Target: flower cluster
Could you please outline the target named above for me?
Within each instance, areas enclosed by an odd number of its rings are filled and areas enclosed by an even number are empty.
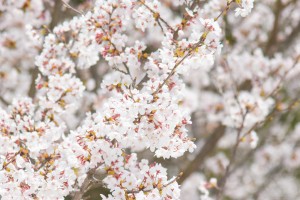
[[[300,65],[299,39],[297,35],[300,3],[292,0],[278,1],[274,5],[268,0],[256,2],[254,7],[254,0],[214,0],[208,1],[176,0],[111,0],[79,1],[20,0],[0,3],[0,199],[86,199],[95,188],[98,198],[109,200],[164,200],[191,199],[196,200],[227,199],[299,199],[297,174],[300,168],[299,129],[299,114],[295,108],[298,104]],[[289,190],[270,192],[278,187],[285,188],[290,185]]]

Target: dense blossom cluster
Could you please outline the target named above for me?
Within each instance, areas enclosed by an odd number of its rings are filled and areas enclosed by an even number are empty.
[[[299,180],[294,175],[300,167],[300,158],[298,113],[293,109],[298,103],[299,84],[296,77],[300,75],[300,55],[299,42],[293,32],[299,24],[284,22],[289,19],[288,11],[293,14],[293,19],[300,21],[299,9],[300,2],[291,0],[279,1],[274,6],[271,1],[237,0],[212,0],[208,1],[176,0],[101,0],[76,2],[72,1],[23,0],[19,1],[0,1],[0,199],[87,199],[91,190],[98,189],[97,199],[118,200],[195,199],[206,200],[227,198],[232,199],[295,199],[300,197],[298,190]],[[275,26],[265,26],[263,20],[257,20],[263,16]],[[281,13],[285,31],[279,30]],[[57,19],[62,13],[66,14],[65,19]],[[295,42],[289,41],[293,35]],[[289,190],[285,190],[286,185],[290,185]]]

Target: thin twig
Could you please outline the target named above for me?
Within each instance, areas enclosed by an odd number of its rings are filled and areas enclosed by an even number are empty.
[[[217,196],[217,200],[218,200],[222,199],[227,179],[229,176],[229,172],[231,167],[235,160],[237,152],[238,147],[240,143],[240,137],[242,132],[244,128],[244,125],[246,117],[248,113],[247,111],[243,116],[241,125],[238,130],[237,136],[236,137],[236,141],[234,147],[233,147],[229,163],[226,168],[225,171],[224,175],[221,180],[220,182],[219,191]]]
[[[186,11],[183,16],[184,16],[182,20],[181,19],[182,23],[181,22],[182,26],[183,27],[178,27],[175,31],[173,35],[173,39],[176,40],[177,40],[178,37],[180,35],[178,34],[180,30],[184,29],[184,28],[186,25],[186,23],[183,23],[188,21],[193,17],[189,15],[187,11]],[[194,10],[197,6],[199,4],[200,0],[194,0],[190,8],[190,10]]]
[[[141,4],[147,8],[150,12],[152,12],[155,17],[155,19],[158,21],[159,20],[165,24],[172,32],[175,32],[175,30],[169,25],[167,21],[162,18],[159,13],[156,12],[150,7],[145,3],[145,0],[138,0]]]
[[[280,88],[280,86],[284,81],[286,77],[289,73],[290,71],[296,67],[300,60],[300,55],[298,55],[295,60],[291,68],[286,71],[285,72],[283,75],[284,76],[281,76],[280,80],[277,85],[274,89],[274,90],[270,92],[271,93],[267,95],[266,98],[270,97],[276,94],[276,92],[278,92]]]
[[[175,64],[171,71],[168,75],[166,79],[164,80],[162,84],[159,84],[159,86],[152,94],[152,95],[156,95],[168,81],[171,77],[175,74],[176,70],[185,59],[192,55],[192,54],[195,50],[203,45],[206,38],[206,36],[208,33],[209,32],[204,32],[201,37],[200,39],[201,40],[192,46],[194,47],[189,48],[189,50],[188,52],[182,59],[175,63]]]
[[[83,12],[76,9],[69,4],[64,0],[61,0],[66,7],[81,15],[85,15],[84,14]]]
[[[175,177],[168,182],[162,186],[160,187],[163,188],[164,188],[170,185],[175,182],[181,177],[182,173],[181,173],[176,177]],[[144,190],[140,189],[142,190],[133,190],[125,191],[129,194],[132,194],[141,192],[142,191],[145,193],[150,192],[157,187],[153,187],[152,189]]]

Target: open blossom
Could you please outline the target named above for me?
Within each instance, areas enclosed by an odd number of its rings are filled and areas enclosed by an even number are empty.
[[[203,181],[201,182],[199,187],[198,188],[201,194],[200,195],[200,199],[203,200],[210,200],[213,198],[209,197],[209,190],[217,187],[217,180],[216,178],[212,178],[207,182]]]
[[[235,16],[239,16],[239,15],[243,17],[246,17],[250,13],[253,8],[254,0],[238,0],[239,4],[240,7],[236,8],[235,11]]]
[[[253,95],[247,92],[240,92],[240,93],[236,100],[232,95],[234,94],[228,92],[227,96],[228,100],[226,100],[225,109],[228,113],[227,117],[223,119],[223,123],[229,126],[233,126],[238,127],[242,125],[242,123],[244,127],[250,127],[264,120],[271,110],[274,104],[272,99],[264,99],[261,97],[257,95]]]
[[[258,143],[258,137],[255,131],[252,131],[250,134],[250,144],[251,148],[256,148]]]
[[[146,9],[148,8],[142,5],[137,8],[133,13],[132,16],[135,20],[136,28],[138,28],[142,30],[144,32],[146,28],[150,27],[149,28],[153,27],[156,20],[155,18],[155,14],[151,13],[153,12],[157,12],[159,7],[160,7],[160,2],[156,0],[153,1],[145,2],[152,10]]]

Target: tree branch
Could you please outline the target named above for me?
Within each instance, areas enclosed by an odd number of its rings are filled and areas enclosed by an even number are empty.
[[[216,129],[207,140],[206,142],[200,151],[187,167],[183,170],[183,175],[179,178],[178,183],[181,184],[194,172],[198,170],[201,166],[206,157],[214,150],[217,144],[220,139],[224,135],[226,127],[222,125],[219,125]]]

